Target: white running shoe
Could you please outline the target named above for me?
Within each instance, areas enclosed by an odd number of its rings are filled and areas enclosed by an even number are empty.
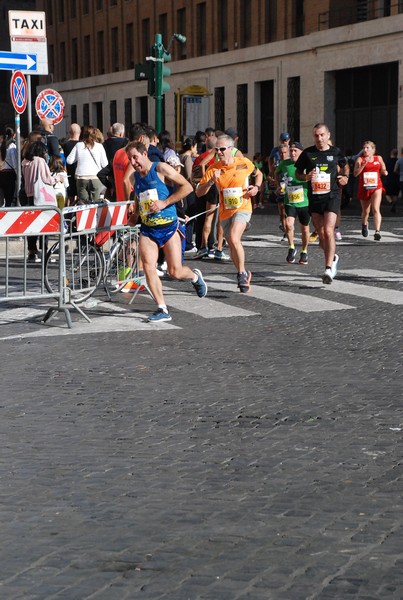
[[[332,271],[330,268],[326,268],[324,273],[322,276],[322,282],[325,284],[331,284],[333,279],[332,276]]]
[[[331,275],[333,280],[336,277],[338,269],[339,255],[335,254],[334,257],[332,266],[331,271]]]

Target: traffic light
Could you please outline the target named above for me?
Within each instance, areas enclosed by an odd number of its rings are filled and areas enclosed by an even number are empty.
[[[164,94],[170,90],[170,85],[166,80],[171,74],[171,69],[164,64],[172,59],[169,51],[172,41],[175,40],[181,43],[186,43],[186,37],[181,34],[174,33],[167,50],[163,45],[161,34],[157,33],[155,36],[155,42],[150,51],[150,56],[147,56],[145,64],[135,64],[135,80],[148,80],[148,95],[153,96],[155,100],[155,128],[158,133],[161,131]]]
[[[134,79],[137,81],[146,80],[148,81],[147,94],[154,97],[155,91],[155,64],[156,64],[153,60],[149,60],[143,64],[135,64],[135,75]]]

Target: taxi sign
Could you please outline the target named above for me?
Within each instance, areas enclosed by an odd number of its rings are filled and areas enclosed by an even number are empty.
[[[35,105],[36,113],[40,119],[47,118],[52,120],[55,125],[63,119],[65,105],[62,96],[56,91],[52,89],[45,89],[40,92],[36,99]]]
[[[28,95],[27,90],[27,85],[25,77],[20,71],[15,71],[12,76],[10,88],[11,95],[11,99],[15,110],[18,114],[22,114],[25,110],[27,106]]]

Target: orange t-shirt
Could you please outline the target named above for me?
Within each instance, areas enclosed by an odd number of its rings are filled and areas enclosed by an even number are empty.
[[[126,152],[124,148],[120,148],[115,154],[113,161],[113,169],[115,185],[116,201],[121,202],[127,200],[129,200],[125,198],[125,190],[123,184],[123,179],[128,166],[129,166],[129,160]]]
[[[251,200],[247,192],[249,181],[249,177],[255,169],[255,165],[246,157],[236,157],[235,155],[233,164],[225,165],[220,161],[216,162],[211,166],[207,170],[199,184],[205,183],[211,179],[215,170],[220,170],[221,173],[217,181],[217,185],[220,195],[220,205],[219,214],[222,221],[230,218],[238,211],[252,212],[252,207]]]

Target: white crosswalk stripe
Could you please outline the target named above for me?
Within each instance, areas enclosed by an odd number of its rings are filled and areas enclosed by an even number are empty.
[[[327,293],[332,293],[343,294],[351,296],[363,297],[381,302],[399,305],[403,305],[403,291],[396,290],[372,285],[367,285],[359,283],[355,283],[347,282],[337,278],[333,281],[331,285],[323,285],[320,279],[311,277],[311,276],[302,274],[296,271],[290,271],[286,273],[280,272],[268,274],[268,276],[279,277],[282,281],[295,282],[311,288],[321,288]],[[338,276],[343,275],[344,271],[340,271]],[[371,274],[370,269],[366,273]],[[372,280],[377,279],[373,276]]]
[[[231,305],[224,302],[214,300],[208,297],[200,299],[194,294],[190,294],[187,292],[181,292],[164,286],[164,295],[168,306],[182,311],[192,313],[206,319],[255,316],[260,313],[253,312],[246,309]],[[212,281],[212,276],[206,278],[210,290],[213,286],[209,283]]]
[[[270,286],[252,285],[251,290],[247,295],[264,301],[273,303],[302,312],[315,312],[341,310],[355,308],[348,305],[316,297],[282,290],[278,290]],[[236,283],[232,280],[219,276],[210,276],[208,279],[209,287],[228,292],[237,292]],[[286,280],[281,273],[274,273],[266,274],[265,272],[265,276],[270,275],[278,282]]]

